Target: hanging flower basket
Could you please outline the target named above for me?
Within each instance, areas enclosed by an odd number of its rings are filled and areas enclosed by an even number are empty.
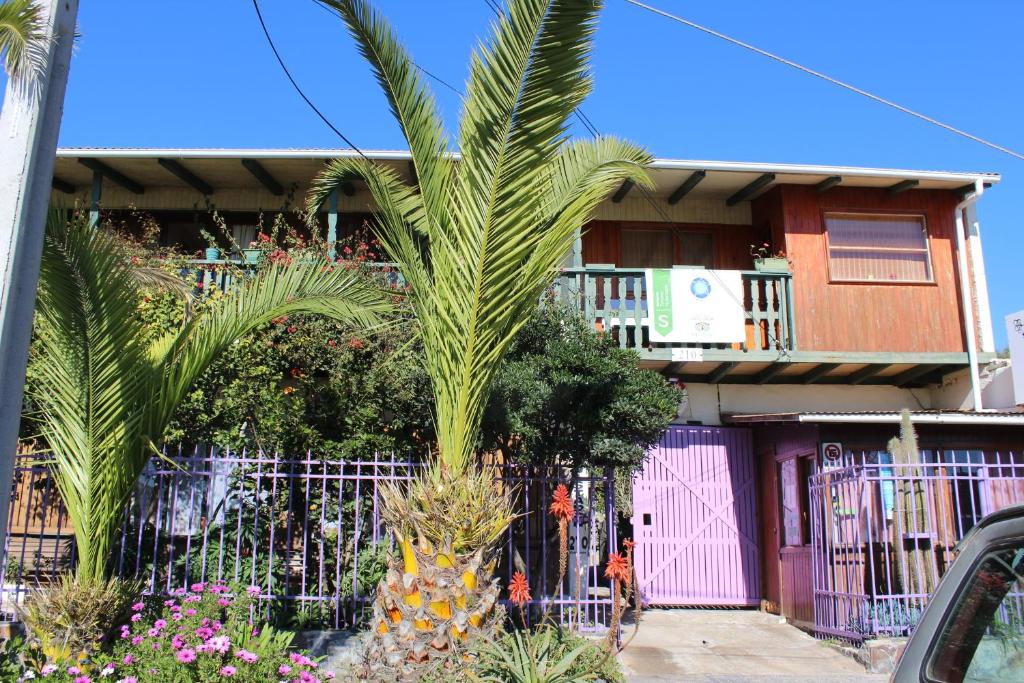
[[[220,259],[220,249],[217,247],[209,247],[205,249],[205,256],[206,260],[213,261]]]
[[[253,264],[257,264],[261,260],[262,254],[262,250],[259,248],[247,248],[242,250],[246,263]]]
[[[790,273],[790,265],[788,259],[784,257],[762,257],[754,259],[754,266],[756,271],[761,272]]]

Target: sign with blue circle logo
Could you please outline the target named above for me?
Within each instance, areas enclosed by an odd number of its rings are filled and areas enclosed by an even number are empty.
[[[708,280],[702,277],[696,277],[691,281],[690,289],[693,295],[699,299],[703,299],[709,296],[712,288]]]

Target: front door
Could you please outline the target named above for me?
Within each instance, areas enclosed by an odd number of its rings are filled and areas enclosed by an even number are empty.
[[[633,480],[635,562],[640,592],[647,604],[687,606],[757,606],[760,600],[756,475],[750,430],[742,429],[694,426],[673,426],[651,452],[643,470]]]

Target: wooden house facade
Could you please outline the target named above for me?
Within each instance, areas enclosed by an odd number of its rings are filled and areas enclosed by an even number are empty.
[[[832,522],[811,510],[811,479],[827,470],[822,448],[839,443],[843,457],[884,451],[902,409],[914,410],[924,444],[934,453],[969,451],[982,460],[1022,449],[1024,416],[1015,406],[985,404],[995,351],[977,207],[999,178],[995,174],[658,159],[651,167],[653,190],[624,185],[606,200],[580,233],[553,288],[554,296],[586,317],[596,330],[638,353],[638,363],[661,372],[681,388],[677,424],[636,480],[633,524],[643,591],[653,604],[761,606],[804,624],[815,624],[815,591],[825,584],[815,574],[813,536]],[[210,208],[215,207],[239,241],[251,239],[260,217],[301,206],[307,187],[326,160],[350,153],[344,150],[274,150],[62,149],[57,153],[54,198],[92,212],[144,212],[154,219],[162,241],[197,253],[197,269],[217,267],[201,257],[200,228],[212,229]],[[737,276],[743,327],[742,340],[670,343],[652,341],[648,269],[694,269]],[[330,199],[317,224],[329,242],[372,222],[373,204],[366,188],[354,183]],[[407,152],[368,152],[410,182],[415,177]],[[935,545],[947,546],[954,508],[937,506]],[[1024,500],[1019,483],[999,487],[999,506]],[[782,257],[773,264],[755,257],[761,255]],[[949,496],[936,488],[936,501]]]

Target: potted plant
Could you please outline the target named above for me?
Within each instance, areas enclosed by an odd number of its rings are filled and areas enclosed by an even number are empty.
[[[252,264],[256,264],[260,261],[263,251],[256,240],[249,243],[247,248],[243,249],[243,253],[246,263]]]
[[[205,259],[209,261],[215,261],[220,259],[220,249],[217,244],[216,238],[209,232],[205,229],[201,229],[200,232],[202,237],[206,240],[207,244],[205,251]]]
[[[754,258],[754,266],[756,271],[761,272],[766,272],[787,273],[791,272],[791,268],[789,260],[784,251],[771,252],[769,243],[764,243],[760,246],[751,244],[751,254]]]

